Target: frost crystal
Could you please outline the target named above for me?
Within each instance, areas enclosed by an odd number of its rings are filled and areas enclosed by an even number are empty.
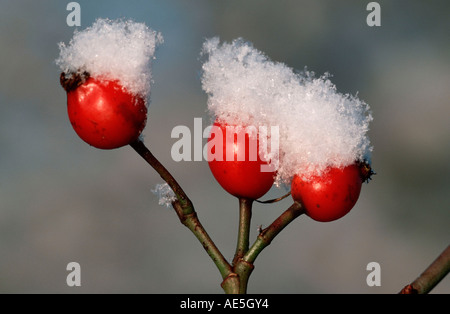
[[[118,80],[130,93],[148,96],[150,92],[151,74],[151,64],[157,45],[163,42],[162,35],[152,30],[143,23],[137,23],[130,20],[119,20],[97,19],[92,26],[82,31],[75,31],[69,44],[59,43],[60,54],[56,63],[64,73],[88,72],[91,76],[99,79]]]
[[[280,162],[277,174],[277,183],[288,183],[296,173],[306,179],[313,174],[319,174],[329,167],[343,167],[357,161],[370,161],[372,148],[366,133],[372,118],[369,106],[355,96],[339,93],[327,74],[316,78],[314,73],[306,70],[300,73],[282,63],[273,62],[266,55],[254,48],[252,44],[239,38],[230,43],[220,43],[218,38],[211,38],[204,43],[202,54],[208,56],[203,65],[202,87],[208,95],[208,111],[216,118],[229,124],[279,127],[279,154]]]
[[[155,189],[152,190],[153,193],[159,197],[159,205],[165,205],[166,207],[170,207],[172,203],[172,202],[176,200],[176,197],[173,191],[167,183],[163,183],[165,184],[157,184],[155,188]]]

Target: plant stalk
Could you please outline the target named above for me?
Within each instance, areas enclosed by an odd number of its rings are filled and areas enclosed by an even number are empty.
[[[234,280],[232,285],[228,281],[227,291],[223,284],[222,286],[227,293],[235,293],[236,289],[241,294],[245,294],[247,291],[248,280],[254,268],[253,264],[257,256],[261,253],[264,248],[268,246],[277,235],[290,223],[304,212],[301,203],[295,202],[268,227],[261,231],[253,245],[248,250],[248,241],[238,241],[238,247],[242,243],[241,249],[246,246],[247,250],[237,250],[233,263],[233,271],[237,276],[237,280],[233,278]],[[248,204],[241,200],[240,205],[242,221],[249,222],[248,210],[249,212]],[[247,233],[249,224],[246,224],[245,228],[240,229],[245,236],[242,236],[241,239],[248,239]],[[245,252],[243,256],[241,256],[240,252]],[[231,286],[234,290],[230,289]],[[247,212],[247,215],[243,214]]]
[[[298,202],[294,202],[294,204],[292,205],[282,214],[268,227],[262,230],[258,236],[256,241],[250,248],[243,258],[244,262],[253,263],[262,250],[269,245],[276,236],[290,223],[299,216],[304,213],[302,205]]]
[[[167,169],[161,164],[140,139],[130,144],[130,145],[161,177],[171,188],[175,194],[176,198],[172,205],[181,223],[187,227],[194,234],[201,244],[218,269],[223,279],[221,286],[226,293],[231,294],[245,294],[247,291],[247,286],[249,278],[254,268],[253,262],[262,250],[269,245],[279,232],[285,228],[288,224],[304,212],[300,203],[296,202],[290,207],[268,227],[260,232],[254,244],[249,248],[250,225],[252,213],[252,208],[253,200],[244,198],[239,198],[239,206],[240,210],[239,219],[239,228],[236,252],[233,261],[232,265],[230,265],[216,246],[200,222],[195,211],[193,204],[179,184]]]
[[[171,203],[176,212],[181,223],[187,227],[196,237],[200,242],[218,269],[223,279],[227,278],[232,272],[232,268],[210,237],[200,222],[195,211],[193,204],[179,184],[165,167],[161,164],[140,139],[139,139],[129,145],[146,161],[146,162],[156,170],[161,177],[172,189],[177,199],[177,200]]]
[[[450,244],[429,266],[421,275],[410,284],[404,287],[400,292],[400,294],[427,294],[449,273],[450,269]]]
[[[233,261],[232,265],[235,265],[238,260],[243,257],[246,252],[248,251],[249,247],[250,228],[252,213],[252,208],[253,200],[245,198],[239,198],[239,224],[238,237],[236,251]]]

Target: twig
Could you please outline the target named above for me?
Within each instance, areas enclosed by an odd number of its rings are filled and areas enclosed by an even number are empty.
[[[221,273],[223,279],[226,279],[232,272],[232,267],[227,261],[211,239],[199,220],[191,200],[189,199],[184,191],[175,179],[165,167],[161,164],[140,139],[139,139],[129,145],[144,159],[144,160],[156,170],[161,177],[171,188],[176,196],[177,200],[171,203],[178,216],[181,223],[187,227],[195,235],[202,245]]]
[[[400,294],[427,294],[449,273],[450,269],[450,244],[431,265],[415,280],[410,284],[404,287],[400,292]]]
[[[150,165],[155,169],[164,181],[168,183],[171,188],[176,196],[178,201],[182,207],[184,215],[188,215],[194,212],[194,208],[191,201],[178,183],[168,170],[164,167],[150,151],[140,139],[139,139],[129,145]]]
[[[278,198],[264,201],[256,200],[255,201],[262,204],[269,204],[277,202],[282,200],[289,196],[291,193],[291,191],[288,192],[288,193]]]
[[[248,251],[243,258],[244,261],[251,263],[253,263],[262,250],[269,245],[276,236],[290,223],[299,216],[304,213],[302,205],[298,202],[294,202],[294,204],[292,205],[282,214],[268,227],[262,230],[258,236],[256,241]]]
[[[268,246],[271,242],[287,225],[304,212],[300,203],[296,202],[282,214],[268,227],[260,232],[255,242],[245,253],[241,258],[240,254],[241,250],[237,252],[233,261],[233,270],[237,277],[229,277],[230,280],[223,282],[227,284],[228,291],[234,292],[237,291],[242,294],[246,293],[249,278],[254,268],[253,264],[256,258],[263,249]],[[242,209],[247,210],[241,206],[241,218],[242,216]],[[221,284],[225,291],[227,291],[224,286],[224,284]],[[248,241],[247,239],[246,244],[248,249]],[[249,224],[247,226],[248,229]]]
[[[232,265],[235,265],[238,260],[243,257],[246,252],[248,251],[249,247],[250,226],[252,214],[252,209],[253,199],[239,198],[239,208],[240,212],[239,219],[239,226],[237,246],[235,255],[233,259]]]

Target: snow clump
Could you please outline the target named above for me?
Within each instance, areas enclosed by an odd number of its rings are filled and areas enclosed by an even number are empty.
[[[201,54],[206,57],[202,69],[202,86],[208,97],[208,111],[214,118],[227,124],[245,126],[279,126],[279,164],[276,183],[289,184],[295,174],[307,179],[313,175],[320,175],[329,167],[344,167],[357,161],[370,162],[372,147],[367,135],[372,117],[369,106],[363,101],[352,95],[339,93],[327,73],[317,78],[313,72],[305,70],[300,73],[282,63],[272,61],[263,53],[241,38],[228,43],[221,43],[217,37],[205,41]]]

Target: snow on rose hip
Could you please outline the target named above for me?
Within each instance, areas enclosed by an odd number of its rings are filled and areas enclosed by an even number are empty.
[[[60,55],[56,62],[62,70],[60,81],[67,94],[67,108],[69,119],[76,133],[87,143],[97,148],[110,149],[118,148],[129,144],[137,140],[146,125],[148,104],[147,100],[150,93],[151,71],[151,63],[157,45],[162,42],[162,36],[149,28],[144,24],[131,21],[101,19],[97,19],[93,25],[82,31],[76,31],[69,44],[60,43]]]
[[[330,80],[330,75],[326,73],[319,77],[309,71],[298,72],[281,63],[273,62],[262,52],[254,48],[252,44],[239,38],[230,43],[221,43],[217,37],[204,42],[203,53],[209,57],[203,65],[202,87],[208,95],[208,109],[215,117],[241,125],[274,125],[279,127],[279,164],[275,177],[275,185],[291,187],[294,200],[301,203],[311,217],[318,220],[331,221],[343,216],[354,206],[360,194],[361,184],[366,178],[360,173],[369,170],[372,148],[367,134],[372,117],[369,106],[363,101],[352,95],[339,93],[336,87]],[[321,177],[313,175],[321,172]]]

